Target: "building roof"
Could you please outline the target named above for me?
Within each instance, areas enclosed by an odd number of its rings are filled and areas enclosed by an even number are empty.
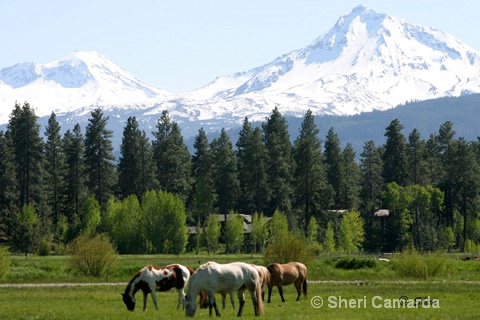
[[[381,209],[379,210],[374,213],[374,217],[388,217],[389,215],[389,210],[385,209]]]

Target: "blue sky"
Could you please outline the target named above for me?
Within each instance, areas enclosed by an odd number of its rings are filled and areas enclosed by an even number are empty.
[[[341,15],[349,13],[355,6],[361,4],[379,13],[387,13],[421,25],[433,27],[451,34],[480,52],[480,0],[458,0],[454,1],[436,0],[354,0],[309,0],[284,1],[280,0],[193,0],[189,1],[103,0],[62,1],[58,0],[0,0],[0,69],[22,62],[45,63],[59,59],[75,51],[94,50],[107,57],[124,69],[151,85],[176,93],[186,92],[207,84],[218,76],[243,71],[266,64],[282,54],[304,47],[329,30]]]

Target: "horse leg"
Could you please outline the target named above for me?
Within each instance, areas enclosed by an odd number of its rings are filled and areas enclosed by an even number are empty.
[[[235,310],[235,299],[233,291],[231,294],[230,292],[230,298],[233,309]]]
[[[209,312],[209,316],[212,316],[212,308],[216,309],[215,310],[216,316],[221,316],[221,315],[218,309],[215,298],[215,294],[213,293],[208,293],[208,298]]]
[[[146,311],[147,307],[147,302],[148,294],[147,292],[143,292],[143,311]]]
[[[271,295],[273,286],[268,285],[268,303],[271,303]]]
[[[177,289],[178,295],[178,299],[177,308],[178,310],[181,304],[183,310],[185,306],[185,296],[183,288],[181,289]]]
[[[277,286],[279,291],[280,296],[282,300],[282,302],[286,302],[285,301],[283,294],[283,289],[282,285],[278,285],[280,286]]]
[[[226,309],[226,294],[223,294],[222,292],[222,308],[223,310]]]
[[[152,291],[151,294],[153,302],[157,311],[159,310],[158,307],[156,292],[157,291]]]
[[[245,302],[244,292],[245,290],[244,288],[237,291],[237,295],[239,300],[239,310],[237,315],[238,317],[242,316],[244,306]]]
[[[296,301],[300,301],[301,293],[301,283],[299,284],[300,283],[295,283],[296,291],[297,289],[297,295],[298,293]]]

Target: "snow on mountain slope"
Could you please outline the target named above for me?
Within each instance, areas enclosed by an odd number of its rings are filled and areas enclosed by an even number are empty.
[[[16,100],[19,104],[27,101],[35,108],[38,116],[48,115],[53,111],[62,113],[76,110],[83,107],[109,106],[113,105],[130,107],[156,103],[170,96],[169,92],[158,89],[141,81],[121,68],[105,57],[95,52],[85,52],[79,51],[59,60],[45,64],[23,63],[0,70],[0,103],[2,107],[0,111],[0,119],[3,124],[14,107]]]
[[[432,28],[419,26],[387,14],[380,14],[359,5],[350,13],[341,17],[333,28],[306,47],[286,54],[265,65],[246,72],[219,77],[205,87],[159,105],[159,110],[166,106],[170,109],[180,106],[189,110],[192,117],[202,119],[227,115],[241,118],[248,116],[261,119],[277,106],[282,113],[292,115],[303,115],[309,108],[316,114],[351,115],[374,110],[384,110],[412,100],[420,100],[480,92],[480,53],[450,35]]]

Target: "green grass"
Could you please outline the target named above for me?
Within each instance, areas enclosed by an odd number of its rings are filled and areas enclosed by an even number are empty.
[[[262,319],[383,319],[473,319],[478,317],[478,293],[480,285],[476,284],[444,283],[409,283],[399,284],[385,283],[367,286],[328,284],[313,284],[309,286],[308,296],[299,302],[295,302],[296,294],[292,286],[284,288],[286,302],[282,303],[276,289],[272,295],[272,303],[265,305],[265,313]],[[141,311],[141,295],[136,296],[139,304],[134,312],[127,311],[119,295],[125,288],[118,286],[31,288],[0,288],[0,318],[7,319],[152,319],[152,317],[166,319],[177,319],[184,318],[183,310],[176,310],[177,296],[175,291],[158,294],[160,312],[156,312],[150,297],[147,303],[147,312]],[[439,301],[440,309],[426,308],[374,308],[371,302],[376,295],[383,300],[376,300],[376,306],[389,299],[398,299],[403,296],[410,298],[421,297],[430,297]],[[333,308],[334,304],[328,302],[329,298],[366,301],[360,308],[349,308],[344,305],[340,308]],[[255,319],[250,299],[248,295],[243,318]],[[236,312],[228,304],[226,310],[221,310],[223,318],[236,318]],[[324,301],[324,305],[318,309],[312,308],[310,300],[319,295]],[[208,310],[198,309],[195,318],[209,319]]]
[[[308,279],[312,281],[309,285],[308,297],[299,302],[295,302],[296,294],[292,286],[284,287],[286,302],[281,304],[278,292],[274,287],[271,304],[265,304],[265,312],[264,319],[408,319],[469,319],[477,318],[478,310],[478,293],[480,289],[480,261],[463,261],[455,255],[445,255],[446,271],[437,276],[428,276],[426,280],[416,277],[401,276],[398,270],[398,257],[392,257],[391,262],[378,262],[373,266],[350,269],[337,268],[338,261],[355,258],[358,266],[362,266],[362,259],[371,259],[376,257],[358,256],[327,256],[318,258],[309,266]],[[112,284],[108,286],[40,287],[0,287],[0,319],[149,319],[153,317],[165,319],[175,319],[184,318],[184,313],[180,310],[176,310],[177,296],[175,291],[158,294],[160,312],[155,311],[151,298],[147,301],[148,311],[142,312],[142,293],[137,294],[137,309],[133,312],[128,312],[121,299],[120,293],[124,291],[125,285],[140,268],[148,264],[160,266],[172,263],[180,263],[196,268],[201,264],[211,260],[223,263],[234,261],[242,261],[263,265],[262,255],[229,255],[185,254],[180,256],[168,255],[119,255],[115,270],[107,278],[96,278],[78,277],[68,266],[68,256],[20,256],[10,256],[11,263],[8,274],[0,280],[0,284],[47,283],[65,283],[108,282]],[[403,296],[410,298],[423,297],[439,299],[440,309],[374,308],[371,299],[378,295],[384,299],[398,299]],[[328,301],[329,297],[365,301],[361,308],[330,308]],[[322,297],[324,301],[323,308],[315,309],[311,305],[309,300],[316,296]],[[251,302],[248,296],[243,318],[254,318]],[[229,305],[222,313],[222,318],[235,318],[236,312]],[[195,318],[208,318],[208,310],[198,309]],[[313,283],[319,279],[322,283]]]

